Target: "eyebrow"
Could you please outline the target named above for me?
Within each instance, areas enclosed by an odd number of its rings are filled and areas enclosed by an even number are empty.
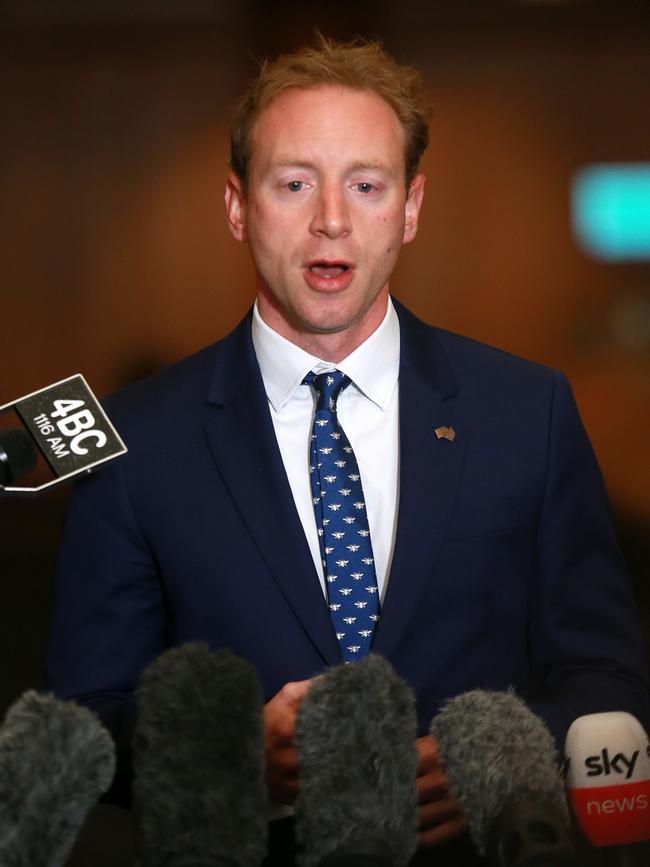
[[[289,154],[281,154],[273,163],[270,169],[274,170],[288,168],[302,168],[318,171],[316,164],[309,160],[301,159]],[[387,175],[393,175],[393,172],[383,163],[371,160],[369,161],[358,161],[350,165],[346,171],[350,172],[367,170],[376,171],[380,171]]]

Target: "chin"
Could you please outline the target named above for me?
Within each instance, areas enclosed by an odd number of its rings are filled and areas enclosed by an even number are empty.
[[[314,333],[318,333],[325,334],[346,331],[360,321],[362,317],[342,311],[339,312],[331,311],[329,315],[322,315],[304,320],[304,324]]]

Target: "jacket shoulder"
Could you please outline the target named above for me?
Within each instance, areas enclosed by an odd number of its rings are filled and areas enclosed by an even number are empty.
[[[551,388],[559,373],[552,368],[466,336],[426,323],[401,305],[396,304],[400,320],[403,338],[409,347],[404,349],[421,362],[426,359],[428,364],[447,369],[446,380],[453,380],[456,388],[467,388],[490,389],[493,393],[520,387],[534,390]]]
[[[189,411],[196,412],[196,408],[209,402],[217,372],[230,371],[235,379],[254,357],[250,348],[250,317],[246,317],[235,329],[222,339],[140,380],[136,381],[105,397],[102,401],[111,417],[128,424],[134,423],[143,418],[156,418],[161,421],[176,419]]]

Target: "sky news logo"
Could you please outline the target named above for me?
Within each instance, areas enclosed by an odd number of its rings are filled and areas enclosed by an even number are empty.
[[[600,753],[584,758],[584,764],[587,777],[618,775],[623,776],[627,780],[632,778],[640,756],[644,754],[650,759],[650,742],[644,751],[636,750],[630,753],[620,752],[612,752],[607,748],[603,748]],[[565,778],[570,777],[572,761],[570,757],[565,756],[562,767],[562,773]]]
[[[606,846],[636,843],[650,839],[650,779],[641,781],[598,787],[568,788],[568,794],[573,810],[585,834],[594,846]]]

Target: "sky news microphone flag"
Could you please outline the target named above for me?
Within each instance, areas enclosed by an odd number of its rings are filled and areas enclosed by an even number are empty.
[[[650,840],[650,743],[646,732],[634,716],[623,712],[608,712],[583,716],[575,720],[568,731],[565,748],[567,771],[567,791],[577,819],[588,840],[596,847],[632,844]]]

